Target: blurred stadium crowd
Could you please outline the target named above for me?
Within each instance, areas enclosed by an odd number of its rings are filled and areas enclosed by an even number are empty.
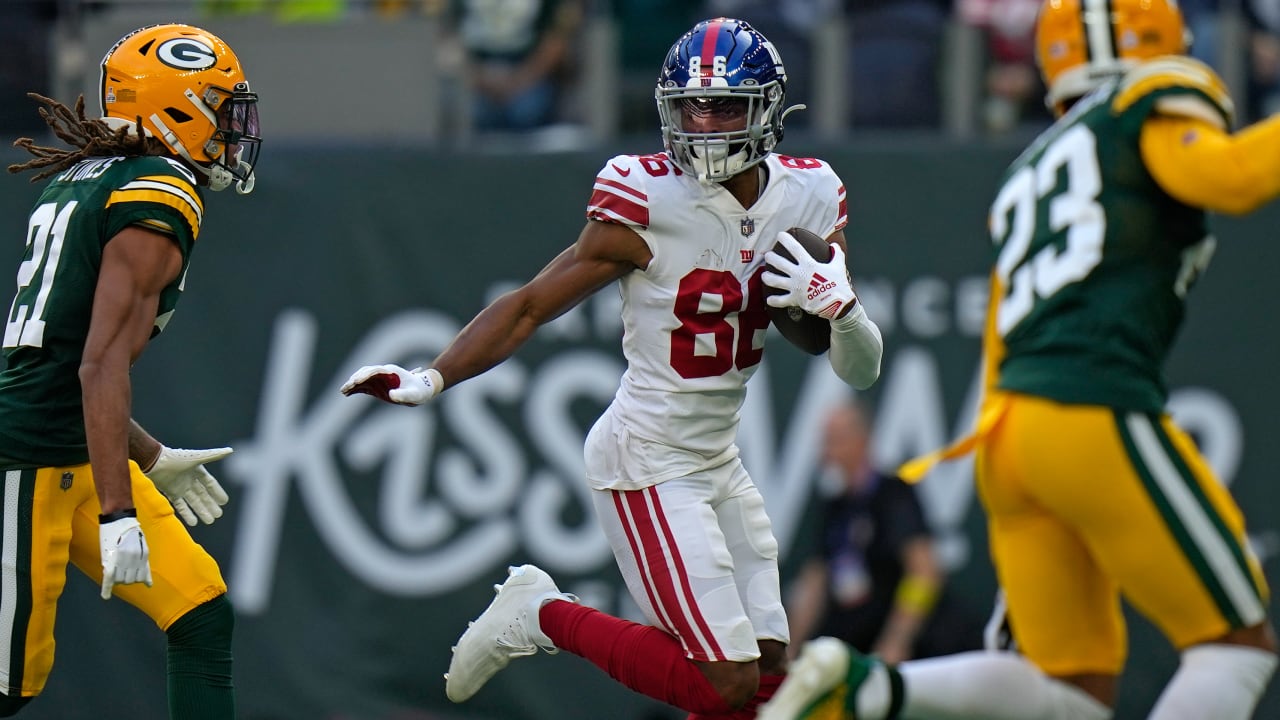
[[[55,92],[66,73],[96,74],[95,61],[69,40],[85,24],[114,11],[172,11],[191,20],[260,18],[267,23],[329,25],[430,19],[440,30],[436,59],[457,81],[438,90],[452,93],[441,106],[462,109],[450,118],[468,137],[517,135],[572,146],[618,135],[653,132],[652,88],[657,69],[671,41],[698,19],[720,15],[746,18],[780,49],[790,74],[789,100],[809,104],[810,111],[789,117],[789,128],[837,140],[853,129],[929,129],[962,138],[1034,129],[1047,123],[1032,36],[1036,0],[7,0],[0,4],[0,110],[0,129],[9,134],[42,130],[30,104],[11,101],[30,91]],[[1182,7],[1194,35],[1193,54],[1218,69],[1239,101],[1242,122],[1270,114],[1280,103],[1280,0],[1187,0]],[[602,98],[589,70],[607,64],[614,98]]]

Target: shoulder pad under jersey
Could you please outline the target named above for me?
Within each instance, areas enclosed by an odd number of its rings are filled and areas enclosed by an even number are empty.
[[[1140,64],[1124,76],[1112,99],[1112,109],[1115,114],[1122,114],[1148,101],[1150,106],[1144,111],[1203,120],[1225,129],[1229,128],[1234,118],[1234,105],[1224,82],[1209,66],[1193,58],[1185,56],[1163,56]]]
[[[115,187],[106,200],[106,209],[125,211],[133,223],[144,224],[156,223],[155,227],[175,228],[174,220],[179,220],[187,227],[193,241],[200,233],[200,226],[205,217],[205,203],[196,187],[196,179],[190,171],[176,160],[149,155],[148,158],[131,158],[125,164]]]
[[[650,206],[651,184],[664,178],[680,176],[682,172],[664,153],[648,155],[618,155],[608,161],[597,174],[586,214],[588,218],[600,221],[617,223],[646,229],[650,223]]]

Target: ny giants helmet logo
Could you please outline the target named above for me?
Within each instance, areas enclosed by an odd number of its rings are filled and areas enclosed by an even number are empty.
[[[163,64],[182,70],[194,71],[206,69],[212,67],[216,61],[216,56],[212,48],[198,39],[189,37],[184,37],[167,40],[157,48],[156,56]]]

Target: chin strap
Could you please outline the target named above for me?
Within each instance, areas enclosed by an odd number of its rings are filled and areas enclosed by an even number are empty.
[[[238,164],[249,168],[247,176],[242,180],[238,180],[235,185],[235,190],[237,194],[245,195],[249,194],[253,191],[256,181],[256,176],[254,175],[252,166],[248,163],[243,161],[238,161]]]
[[[169,129],[158,114],[152,114],[149,119],[156,128],[160,131],[162,140],[198,172],[206,178],[209,189],[213,191],[220,191],[230,186],[235,178],[227,169],[216,165],[207,167],[195,161],[173,131]]]

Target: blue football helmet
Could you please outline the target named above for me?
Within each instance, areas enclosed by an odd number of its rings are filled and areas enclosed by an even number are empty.
[[[760,33],[743,20],[718,18],[700,22],[676,41],[666,56],[655,91],[665,147],[675,164],[703,182],[721,182],[761,162],[782,138],[784,116],[801,105],[784,111],[786,74],[778,50]],[[741,125],[741,129],[713,132],[695,132],[686,126],[695,118],[717,117],[723,125]],[[732,122],[744,118],[746,123]]]

